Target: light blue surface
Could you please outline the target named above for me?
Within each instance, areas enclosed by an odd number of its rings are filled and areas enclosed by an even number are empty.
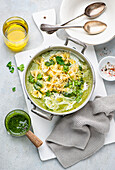
[[[0,0],[0,24],[1,28],[0,41],[0,74],[1,78],[0,83],[0,138],[0,170],[59,170],[63,169],[56,159],[44,162],[40,160],[37,150],[34,146],[26,137],[22,137],[18,138],[9,136],[6,132],[4,125],[4,119],[6,114],[11,110],[16,108],[20,108],[27,111],[27,109],[19,78],[16,68],[14,74],[11,74],[7,68],[6,69],[6,64],[11,60],[13,64],[15,64],[14,53],[9,50],[4,44],[2,36],[2,27],[3,23],[8,17],[17,15],[23,17],[29,24],[30,32],[30,36],[29,43],[25,50],[35,48],[42,42],[42,38],[32,18],[32,13],[43,10],[51,8],[55,8],[57,15],[57,22],[59,22],[59,10],[62,0],[4,0]],[[88,159],[77,164],[67,169],[74,170],[115,170],[115,144],[111,144],[102,148],[98,153]],[[95,47],[98,59],[99,60],[105,56],[110,55],[115,55],[115,39],[105,44],[101,45]],[[106,82],[105,80],[105,84],[108,94],[115,94],[115,82]],[[65,37],[66,35],[64,31],[60,31],[62,32],[58,32],[59,37]],[[14,94],[12,91],[12,87],[16,86],[16,91]]]

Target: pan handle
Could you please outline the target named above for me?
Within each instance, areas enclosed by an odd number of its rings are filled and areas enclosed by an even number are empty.
[[[67,37],[65,43],[66,47],[67,46],[69,41],[71,41],[83,47],[82,51],[80,52],[83,54],[84,54],[84,50],[85,51],[87,47],[85,43],[82,42],[75,38],[71,37]]]
[[[53,116],[52,114],[44,112],[45,111],[40,111],[36,110],[36,106],[33,106],[35,107],[30,110],[37,115],[50,121],[52,120]]]

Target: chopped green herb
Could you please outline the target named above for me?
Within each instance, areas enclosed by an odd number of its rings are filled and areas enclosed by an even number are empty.
[[[78,90],[78,95],[82,96],[83,94],[82,90]]]
[[[69,85],[72,85],[74,83],[71,81],[70,80]]]
[[[34,88],[37,90],[40,90],[39,86],[36,84],[34,84]]]
[[[72,87],[73,89],[73,85],[69,85],[70,90]]]
[[[42,75],[40,72],[37,76],[37,79],[40,80],[41,80],[43,76]]]
[[[50,81],[51,78],[49,74],[47,81]]]
[[[69,66],[65,65],[63,65],[63,71],[66,72],[69,70]]]
[[[82,67],[83,66],[79,65],[79,70],[82,71]]]
[[[80,79],[81,84],[84,84],[84,81],[82,76]]]
[[[13,73],[14,73],[14,67],[11,67],[10,72]]]
[[[52,90],[52,92],[57,93],[57,91],[56,90]]]
[[[8,67],[10,70],[12,66],[12,65],[11,61],[5,66]]]
[[[50,59],[52,60],[49,60],[51,65],[54,65],[55,64],[54,60]]]
[[[22,72],[24,71],[24,64],[22,64],[18,67],[16,68]]]
[[[13,87],[12,90],[14,93],[16,91],[16,87]]]
[[[75,90],[73,90],[73,94],[76,96],[77,95],[77,91]]]
[[[30,83],[34,83],[35,81],[34,77],[30,74],[29,77],[29,81]]]
[[[14,68],[11,61],[5,66],[8,67],[11,73],[15,72],[14,71]]]
[[[46,92],[46,96],[48,96],[48,98],[51,94],[51,92],[49,90]]]
[[[73,92],[70,93],[66,92],[61,93],[66,97],[70,97],[74,96]]]
[[[56,60],[57,64],[64,65],[64,61],[61,56],[56,56]]]
[[[34,84],[34,88],[40,92],[42,94],[43,94],[40,89],[38,85],[36,84]]]
[[[78,96],[76,99],[77,104],[81,99],[81,96]]]
[[[54,65],[55,64],[54,60],[51,59],[51,60],[45,62],[45,64],[48,68],[50,65]]]
[[[45,64],[47,67],[51,65],[49,61],[46,61]]]
[[[37,85],[42,88],[44,86],[38,81],[37,80],[36,85]]]

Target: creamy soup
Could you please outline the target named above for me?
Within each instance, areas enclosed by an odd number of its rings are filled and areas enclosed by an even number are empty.
[[[51,51],[45,53],[40,56],[37,56],[30,64],[26,73],[26,88],[30,96],[35,103],[42,108],[43,108],[49,111],[60,113],[69,111],[75,109],[85,102],[85,101],[89,95],[92,89],[93,80],[92,73],[90,68],[86,62],[82,60],[74,54],[66,51],[51,50]]]

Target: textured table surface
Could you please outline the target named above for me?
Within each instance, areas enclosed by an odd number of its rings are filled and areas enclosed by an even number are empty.
[[[11,74],[7,68],[6,69],[6,64],[10,61],[15,64],[14,53],[9,50],[4,44],[2,36],[2,27],[3,23],[8,17],[15,16],[20,16],[24,18],[28,22],[30,30],[30,37],[29,42],[25,50],[36,48],[43,41],[41,35],[33,21],[32,17],[32,13],[43,10],[51,8],[55,8],[57,15],[57,22],[59,22],[59,10],[62,0],[4,0],[0,0],[0,26],[1,30],[0,37],[0,77],[1,75],[0,84],[0,170],[39,170],[59,170],[63,169],[56,159],[43,162],[40,159],[37,150],[25,136],[18,138],[12,137],[7,134],[4,127],[4,119],[6,114],[11,110],[16,108],[20,108],[27,111],[27,109],[22,90],[17,70],[15,70],[14,74]],[[111,144],[102,148],[102,149],[93,156],[86,160],[82,161],[68,169],[73,170],[77,169],[78,170],[115,170],[115,144]],[[105,44],[101,45],[95,47],[98,59],[99,60],[104,57],[108,55],[115,55],[115,39]],[[104,81],[108,94],[115,94],[115,82],[108,82]],[[58,36],[64,38],[67,34],[63,31],[58,32]],[[16,86],[16,91],[14,94],[12,91],[12,87]]]

